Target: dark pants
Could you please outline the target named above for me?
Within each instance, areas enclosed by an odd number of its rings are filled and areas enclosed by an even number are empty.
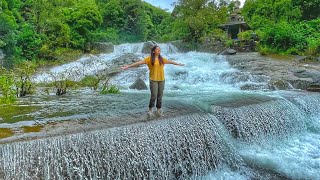
[[[154,81],[150,80],[150,84],[149,82],[151,94],[150,100],[149,107],[150,108],[154,107],[155,100],[157,99],[156,107],[159,108],[161,108],[162,104],[162,98],[164,89],[165,81]]]

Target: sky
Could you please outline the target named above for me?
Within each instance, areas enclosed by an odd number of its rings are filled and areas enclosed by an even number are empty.
[[[178,1],[176,0],[144,0],[144,1],[149,3],[153,5],[153,6],[160,7],[163,9],[169,9],[170,13],[173,9],[173,6],[171,6],[172,3]],[[242,7],[245,1],[246,0],[240,0],[241,4],[240,8],[241,7]]]

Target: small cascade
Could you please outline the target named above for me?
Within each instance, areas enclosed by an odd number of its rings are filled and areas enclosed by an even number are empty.
[[[263,103],[244,106],[234,108],[232,107],[225,107],[213,106],[212,108],[214,113],[222,123],[224,123],[227,128],[232,135],[236,138],[249,142],[254,142],[263,143],[270,138],[278,138],[280,139],[284,137],[290,136],[291,133],[296,133],[301,132],[306,129],[306,122],[302,119],[305,119],[305,114],[295,105],[287,100],[283,99],[277,99],[279,100],[268,101]]]
[[[243,165],[241,158],[235,153],[235,149],[232,145],[232,140],[219,121],[214,117],[210,115],[192,115],[169,119],[162,121],[138,124],[105,130],[91,132],[31,141],[0,145],[0,174],[3,174],[5,179],[188,179],[191,177],[204,176],[210,171],[217,170],[226,166],[236,171]]]
[[[225,72],[221,74],[220,79],[223,82],[236,85],[237,86],[241,88],[239,89],[246,90],[261,90],[268,89],[270,88],[267,82],[270,80],[270,77],[263,75],[252,75],[251,73],[247,72],[233,71],[235,72]]]
[[[180,67],[169,65],[165,67],[166,75],[166,88],[173,90],[178,90],[176,89],[187,91],[209,91],[221,89],[237,89],[237,87],[233,87],[233,85],[222,82],[219,77],[225,72],[232,72],[234,71],[222,56],[216,56],[215,54],[194,52],[190,52],[183,54],[171,54],[168,58],[176,61],[183,64],[184,62],[185,66]]]
[[[114,55],[115,54],[135,53],[133,54],[137,53],[141,53],[143,48],[144,43],[124,43],[126,44],[115,45]]]
[[[296,105],[306,114],[306,118],[304,119],[309,119],[309,121],[306,121],[308,129],[309,129],[317,133],[320,133],[320,97],[318,93],[314,93],[313,95],[305,94],[302,95],[292,99],[289,100]]]
[[[291,101],[295,104],[307,114],[311,116],[319,117],[320,115],[320,97],[318,93],[314,93],[313,95],[307,94],[303,94],[300,96],[296,97],[292,99],[288,99]]]

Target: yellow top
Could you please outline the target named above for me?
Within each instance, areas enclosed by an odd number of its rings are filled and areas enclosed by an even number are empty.
[[[149,78],[154,81],[163,81],[165,80],[164,75],[164,65],[168,61],[167,59],[162,57],[163,61],[164,64],[160,64],[158,59],[156,57],[154,64],[155,65],[152,65],[151,56],[149,56],[144,59],[144,60],[147,65],[148,65],[149,71]]]

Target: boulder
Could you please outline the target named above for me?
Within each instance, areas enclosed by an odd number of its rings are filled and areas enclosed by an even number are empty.
[[[290,84],[294,87],[292,88],[298,89],[305,90],[313,83],[313,79],[309,78],[301,78],[299,79],[293,80],[289,80]]]
[[[157,43],[153,41],[147,41],[149,42],[145,42],[143,46],[142,51],[141,53],[150,54],[151,52],[151,48],[156,45],[157,45]]]
[[[277,80],[273,80],[269,82],[269,85],[271,89],[276,90],[282,90],[291,89],[291,84],[284,80],[280,79],[275,79]]]
[[[219,52],[218,55],[234,55],[238,52],[237,51],[233,49],[228,48],[226,49],[225,49]]]
[[[118,66],[128,65],[138,61],[142,59],[142,58],[137,55],[136,55],[132,53],[127,53],[125,54],[124,54],[117,58],[112,60],[112,61],[113,66],[120,67]]]
[[[319,82],[317,83],[312,83],[307,89],[307,91],[320,92],[320,83]]]
[[[132,89],[143,90],[147,90],[148,89],[147,86],[144,81],[140,78],[139,78],[128,88]]]
[[[114,45],[112,43],[102,42],[94,42],[92,45],[92,49],[102,53],[113,53],[114,51]]]

